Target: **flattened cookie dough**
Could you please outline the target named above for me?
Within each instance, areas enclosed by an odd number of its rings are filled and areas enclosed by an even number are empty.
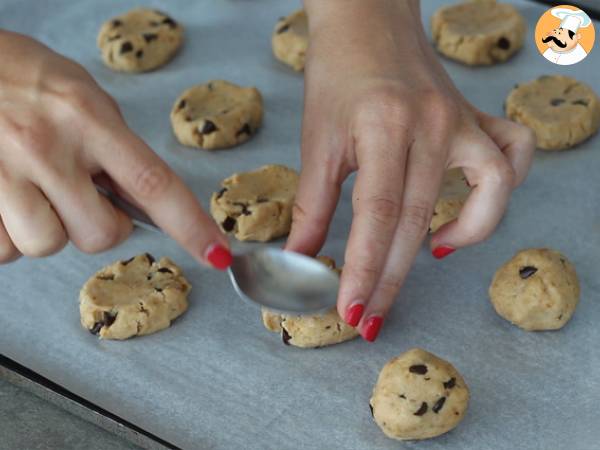
[[[335,307],[323,314],[307,315],[288,315],[275,313],[263,308],[262,313],[263,324],[268,330],[281,333],[283,344],[306,348],[316,348],[341,343],[359,336],[358,330],[342,321]],[[325,256],[318,256],[318,260],[340,274],[342,269],[336,269],[334,260]]]
[[[467,198],[470,191],[467,181],[461,169],[458,168],[449,170],[445,173],[440,194],[435,206],[429,229],[429,233],[434,233],[443,225],[457,218]]]
[[[539,249],[528,249],[518,252],[514,257],[499,268],[494,277],[489,290],[490,299],[497,313],[502,317],[525,330],[530,331],[559,329],[565,325],[572,316],[579,301],[580,289],[579,282],[573,264],[563,255],[557,251],[545,248]]]
[[[130,11],[120,16],[115,17],[103,24],[97,38],[97,44],[100,49],[104,63],[113,70],[124,72],[141,72],[153,70],[165,64],[177,53],[183,42],[184,28],[170,17],[161,11],[143,8],[139,8]]]
[[[381,370],[370,401],[371,412],[377,424],[388,437],[400,440],[415,440],[435,437],[447,432],[456,427],[465,416],[469,400],[469,389],[459,372],[448,362],[430,353],[418,348],[414,348],[389,361]]]
[[[255,87],[242,87],[223,80],[214,80],[204,84],[195,86],[186,90],[178,97],[173,106],[170,116],[174,133],[181,144],[188,146],[206,149],[215,149],[231,147],[243,143],[256,133],[262,122],[263,112],[263,104],[260,92]]]
[[[100,270],[87,281],[80,292],[80,306],[81,324],[93,334],[105,339],[126,339],[134,336],[154,333],[170,326],[172,321],[186,311],[188,306],[187,299],[191,286],[184,277],[180,268],[167,258],[162,258],[157,262],[150,254],[142,254],[128,260],[116,262]]]
[[[564,76],[549,76],[545,75],[531,81],[515,86],[508,96],[505,104],[506,116],[510,119],[527,126],[533,130],[536,136],[538,148],[544,150],[561,150],[570,148],[584,141],[597,132],[600,125],[600,98],[589,86],[572,78]]]
[[[434,41],[439,52],[450,58],[469,65],[489,65],[505,61],[520,49],[523,45],[526,33],[526,21],[513,5],[487,1],[461,3],[440,8],[433,14],[431,22]]]
[[[282,62],[290,66],[297,71],[301,71],[304,69],[306,52],[308,47],[308,19],[304,10],[299,10],[286,17],[282,17],[277,23],[274,29],[272,39],[272,47],[275,57]]]
[[[295,170],[281,165],[266,165],[256,170],[235,174],[226,179],[221,183],[222,189],[212,195],[210,205],[211,214],[224,232],[233,234],[239,241],[256,241],[265,242],[288,234],[291,226],[292,210],[299,176]]]

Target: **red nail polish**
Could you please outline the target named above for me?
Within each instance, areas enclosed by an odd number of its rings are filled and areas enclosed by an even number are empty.
[[[365,324],[364,328],[364,332],[363,336],[366,341],[373,342],[377,338],[383,322],[383,318],[379,316],[375,316],[368,319]]]
[[[357,326],[363,314],[364,310],[364,305],[359,303],[352,305],[347,311],[346,314],[346,322],[353,327]]]
[[[447,256],[455,251],[457,249],[447,246],[439,246],[434,249],[433,248],[432,255],[437,259],[441,259]]]
[[[224,270],[230,266],[232,262],[233,257],[229,250],[219,244],[215,244],[208,249],[206,253],[206,258],[215,269]]]

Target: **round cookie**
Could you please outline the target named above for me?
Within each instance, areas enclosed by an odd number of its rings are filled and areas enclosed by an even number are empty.
[[[526,33],[526,22],[520,13],[510,4],[491,2],[467,2],[440,8],[434,14],[431,20],[433,39],[439,52],[450,58],[469,65],[489,65],[505,61],[520,49],[523,45]]]
[[[442,184],[439,198],[436,203],[430,224],[429,232],[434,233],[443,225],[457,218],[467,198],[470,191],[467,181],[461,169],[457,168],[446,171]]]
[[[259,91],[253,87],[242,87],[223,80],[214,80],[204,84],[195,86],[186,90],[178,97],[173,106],[170,117],[174,133],[181,144],[188,146],[206,149],[217,149],[235,146],[247,141],[258,129],[262,123],[263,111],[262,97]]]
[[[288,234],[291,226],[292,211],[298,180],[298,173],[290,168],[280,165],[266,165],[256,170],[235,174],[226,179],[221,183],[222,189],[211,196],[210,206],[211,214],[224,232],[233,234],[239,241],[256,241],[265,242]]]
[[[262,313],[263,324],[268,330],[281,333],[283,344],[306,348],[317,348],[341,343],[359,336],[358,330],[342,321],[335,307],[323,314],[309,315],[288,315],[275,313],[263,308]],[[340,274],[342,269],[336,269],[334,260],[325,256],[317,256],[318,260]]]
[[[150,334],[169,327],[172,321],[187,310],[187,296],[192,287],[184,277],[180,268],[167,258],[162,258],[157,262],[150,254],[142,254],[128,260],[116,262],[100,270],[87,281],[80,292],[80,306],[81,324],[93,334],[105,339],[125,339],[138,335]]]
[[[489,293],[492,304],[499,315],[514,324],[527,331],[559,329],[567,323],[573,314],[579,301],[580,290],[579,283],[574,267],[565,256],[554,250],[543,248],[539,249],[528,249],[520,251],[510,260],[497,270],[489,289]]]
[[[456,427],[465,415],[469,400],[469,390],[463,378],[450,363],[430,353],[418,348],[414,348],[387,362],[380,373],[370,400],[371,412],[377,424],[388,437],[400,440],[415,440],[435,437],[447,432]]]
[[[177,53],[183,42],[183,27],[166,14],[158,10],[139,8],[113,18],[102,25],[97,38],[97,44],[100,49],[104,63],[113,70],[124,72],[141,72],[153,70],[165,64]]]
[[[589,86],[570,77],[554,75],[555,76],[542,76],[534,80],[515,86],[508,96],[505,105],[506,116],[512,120],[525,125],[532,129],[536,135],[537,147],[543,150],[560,150],[572,147],[580,143],[596,133],[600,125],[600,98]]]
[[[304,69],[306,52],[308,47],[308,19],[304,10],[299,10],[286,17],[280,18],[274,29],[272,39],[272,47],[275,57],[282,62],[290,66],[297,71],[301,71]]]

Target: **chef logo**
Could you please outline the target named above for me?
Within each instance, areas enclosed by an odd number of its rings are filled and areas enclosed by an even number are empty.
[[[575,64],[586,58],[593,46],[595,37],[595,31],[592,21],[584,11],[576,7],[568,5],[561,5],[547,10],[538,21],[535,32],[535,39],[539,51],[548,61],[560,65],[570,65]]]

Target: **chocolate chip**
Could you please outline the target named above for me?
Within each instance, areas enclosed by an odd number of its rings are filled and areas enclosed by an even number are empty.
[[[248,205],[240,202],[233,202],[233,205],[238,206],[242,208],[242,214],[247,216],[248,215],[252,214],[251,213],[248,209]]]
[[[176,28],[178,26],[176,22],[171,18],[169,17],[165,17],[167,18],[163,19],[162,24],[166,24],[172,29]]]
[[[95,322],[93,326],[89,331],[91,334],[96,335],[99,333],[100,329],[104,326],[103,322]]]
[[[94,323],[93,327],[89,330],[91,334],[97,335],[100,331],[102,327],[109,327],[113,324],[116,319],[116,315],[117,314],[113,315],[107,312],[105,312],[104,311],[102,320],[99,321]]]
[[[205,120],[204,124],[201,131],[202,134],[209,134],[219,130],[213,122],[209,120]]]
[[[449,381],[443,382],[443,385],[445,389],[450,389],[454,388],[456,383],[456,379],[453,377],[448,380]]]
[[[565,99],[559,98],[554,98],[550,100],[550,104],[555,107],[560,105],[565,102]]]
[[[119,34],[117,34],[113,36],[108,38],[108,41],[111,42],[117,40],[121,38],[121,35]]]
[[[155,289],[154,287],[155,291],[160,293],[164,291],[163,290],[162,288],[155,287]]]
[[[118,27],[122,25],[122,21],[117,19],[116,19],[112,21],[112,26],[114,27]]]
[[[116,319],[117,314],[113,315],[107,312],[104,312],[104,322],[106,327],[110,327],[114,322]]]
[[[538,269],[536,267],[530,266],[524,266],[526,267],[522,267],[519,271],[519,274],[522,279],[526,279],[530,277],[536,273]]]
[[[129,52],[133,50],[133,46],[131,42],[127,41],[121,45],[120,52],[120,54],[123,54]]]
[[[213,85],[212,83],[208,83],[207,88],[208,86],[209,91],[212,91],[213,89]]]
[[[170,269],[165,267],[162,267],[157,270],[157,271],[161,273],[168,273],[172,274],[173,273]]]
[[[573,105],[579,105],[587,107],[589,104],[588,100],[584,99],[578,99],[572,102]]]
[[[110,274],[108,275],[101,275],[96,278],[100,280],[107,281],[114,280],[115,277],[114,274]]]
[[[276,33],[279,34],[283,33],[289,30],[290,26],[291,25],[287,24],[279,28]]]
[[[403,394],[399,394],[399,396],[398,394],[399,398],[406,399],[406,396]]]
[[[188,102],[184,99],[182,99],[179,103],[177,107],[178,110],[180,110],[184,108],[185,108],[185,107],[187,103]]]
[[[510,49],[511,45],[510,41],[506,38],[505,37],[501,37],[497,42],[497,46],[501,49],[503,50],[507,50]]]
[[[258,203],[264,203],[270,201],[266,198],[262,197],[258,197],[256,201]]]
[[[426,402],[422,402],[421,406],[420,407],[414,414],[416,416],[420,416],[424,415],[427,411],[428,410],[428,406]]]
[[[369,403],[370,412],[372,417],[374,417],[374,414],[372,405]]]
[[[217,199],[220,199],[227,190],[227,188],[222,188],[217,194]]]
[[[325,327],[326,330],[331,329],[331,326],[329,325]]]
[[[563,316],[563,314],[560,314],[558,318],[557,319],[557,320],[561,320]]]
[[[146,257],[150,265],[151,265],[155,262],[155,258],[150,254],[149,253],[145,253],[145,257]]]
[[[236,133],[236,137],[238,137],[243,134],[251,135],[251,129],[248,123],[245,123],[241,129]]]
[[[186,122],[189,122],[193,120],[192,117],[188,116],[186,116],[185,119]]]
[[[440,397],[433,406],[432,409],[433,412],[437,414],[442,408],[446,400],[446,397]]]
[[[432,378],[428,377],[424,377],[425,382],[426,381],[428,381]]]
[[[152,41],[157,39],[158,38],[158,34],[154,33],[144,33],[143,35],[144,41],[145,39],[146,43],[150,43]]]
[[[426,365],[420,364],[416,365],[414,365],[410,366],[409,371],[409,372],[417,374],[422,375],[426,374],[428,370]]]
[[[130,258],[124,261],[121,261],[122,266],[123,265],[126,265],[133,261],[135,258],[136,257],[131,257],[133,258]]]
[[[141,49],[136,52],[136,56],[138,59],[143,57],[143,52],[144,54],[143,49],[142,51]]]
[[[236,221],[234,218],[228,216],[222,223],[221,225],[223,229],[225,232],[229,232],[233,231],[234,227],[235,227]]]
[[[284,327],[283,329],[282,327],[282,340],[285,345],[290,345],[288,341],[292,338],[291,337]]]

